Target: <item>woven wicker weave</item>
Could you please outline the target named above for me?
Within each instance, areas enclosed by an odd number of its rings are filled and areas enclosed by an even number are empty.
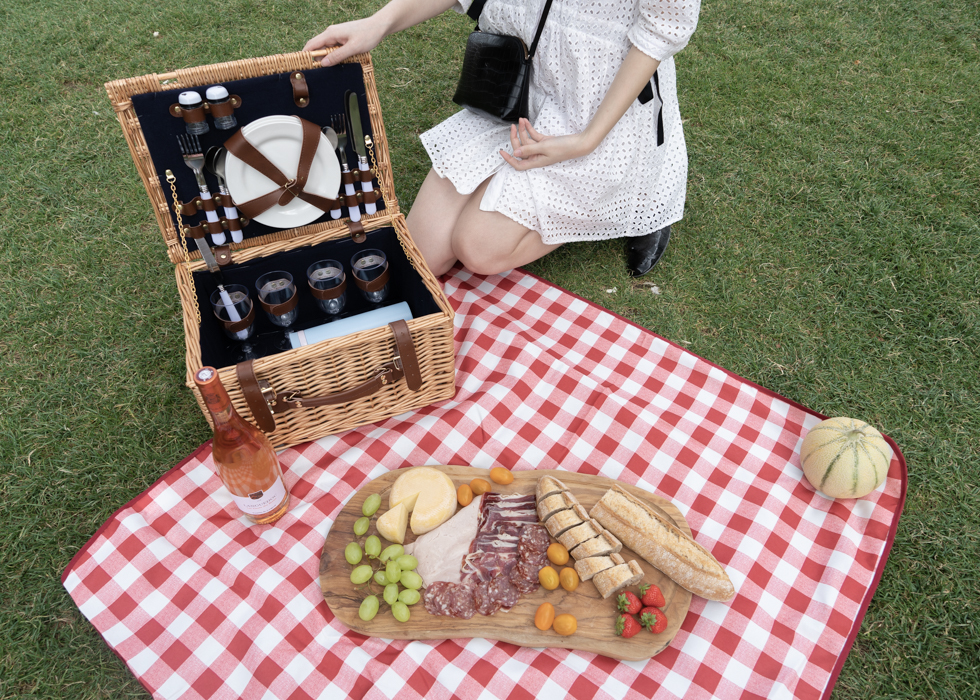
[[[277,449],[381,420],[455,395],[453,311],[439,284],[412,240],[394,195],[391,161],[370,57],[364,53],[347,60],[361,63],[375,145],[376,172],[385,205],[377,214],[361,218],[366,232],[392,226],[408,258],[441,311],[408,321],[422,376],[422,389],[413,393],[403,381],[386,386],[380,393],[342,405],[295,410],[276,415],[277,428],[268,435]],[[153,74],[107,83],[106,88],[121,124],[134,161],[148,193],[171,260],[176,266],[176,278],[182,304],[186,344],[186,385],[193,390],[203,414],[210,419],[192,376],[202,364],[197,300],[192,274],[207,269],[197,251],[188,254],[171,218],[168,198],[154,168],[131,97],[143,93],[192,87],[319,67],[319,57],[309,53],[294,53],[186,69],[163,75]],[[392,332],[386,327],[328,340],[254,361],[255,374],[280,391],[296,392],[307,397],[335,394],[367,381],[378,367],[396,355]],[[231,246],[235,264],[306,246],[350,236],[346,218],[250,238]],[[219,373],[237,411],[248,419],[253,418],[238,383],[235,366],[219,368]]]

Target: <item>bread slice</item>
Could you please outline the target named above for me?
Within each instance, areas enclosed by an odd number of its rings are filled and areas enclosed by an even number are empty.
[[[577,506],[581,506],[580,502],[574,494],[570,491],[566,491],[562,494],[571,508],[572,507]]]
[[[574,562],[574,567],[579,576],[580,580],[587,581],[591,579],[597,574],[605,570],[624,563],[624,560],[617,554],[615,559],[611,556],[592,557]]]
[[[584,521],[590,520],[588,510],[576,501],[572,508],[580,518]],[[564,494],[567,496],[570,494]]]
[[[566,501],[563,493],[557,493],[538,500],[537,505],[537,511],[538,517],[541,522],[545,522],[551,516],[559,511],[568,509],[570,506]]]
[[[675,526],[661,509],[652,507],[618,486],[614,486],[606,492],[589,514],[621,540],[623,544],[686,589],[709,600],[729,601],[735,594],[734,586],[721,565],[708,551]]]
[[[551,495],[562,492],[567,491],[566,486],[559,480],[550,476],[544,476],[538,479],[536,490],[536,498],[538,502]]]
[[[642,580],[644,575],[642,569],[634,559],[627,564],[621,564],[597,573],[593,578],[593,582],[597,589],[604,599],[608,598],[624,588],[637,584]]]
[[[558,540],[567,550],[571,551],[583,543],[596,537],[601,533],[601,525],[595,520],[589,519],[579,525],[572,527],[561,535]]]
[[[571,551],[572,556],[577,560],[583,559],[594,556],[598,556],[609,555],[620,552],[622,548],[622,544],[617,538],[607,531],[603,530],[598,536],[583,543]]]
[[[545,525],[551,535],[556,539],[567,530],[582,523],[583,519],[576,513],[574,509],[560,510],[545,521]]]

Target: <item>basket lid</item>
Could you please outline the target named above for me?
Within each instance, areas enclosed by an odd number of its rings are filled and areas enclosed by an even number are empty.
[[[391,163],[370,54],[359,54],[335,66],[321,67],[318,61],[330,50],[243,60],[113,81],[105,86],[121,124],[134,161],[149,196],[171,261],[175,263],[202,257],[188,238],[192,229],[199,235],[209,230],[219,232],[223,213],[222,184],[209,167],[201,170],[209,194],[217,197],[208,204],[200,193],[195,171],[184,162],[178,137],[196,132],[201,154],[223,146],[238,130],[268,117],[282,117],[278,122],[297,123],[295,116],[321,127],[344,124],[348,96],[356,95],[362,132],[368,145],[357,149],[367,154],[379,194],[374,215],[361,214],[362,224],[372,228],[372,220],[389,220],[400,211],[394,193]],[[349,227],[348,206],[341,207],[343,215],[335,220],[306,201],[288,195],[287,214],[303,209],[300,216],[258,216],[241,227],[243,241],[235,243],[226,235],[233,251]],[[213,87],[222,86],[229,98],[197,107],[181,102],[180,93],[219,94]],[[320,152],[310,166],[311,176],[336,168],[336,155]],[[270,141],[258,151],[275,159],[278,138],[291,139],[290,133],[266,129]],[[347,158],[352,172],[358,172],[352,134],[348,134]],[[181,105],[194,111],[186,120]],[[329,140],[325,135],[317,148],[321,151]],[[302,150],[302,141],[293,145],[297,154]],[[175,206],[175,199],[185,206],[180,213]],[[336,190],[336,180],[324,187]],[[224,232],[236,225],[225,223]],[[238,193],[248,190],[241,184]],[[178,226],[186,230],[182,238]]]

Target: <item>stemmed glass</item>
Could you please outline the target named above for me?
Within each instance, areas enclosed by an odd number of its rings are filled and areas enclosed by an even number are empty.
[[[254,308],[246,286],[238,284],[221,285],[211,294],[210,299],[214,313],[220,322],[226,336],[241,343],[238,361],[256,358],[255,347],[247,341],[255,334],[254,315]]]
[[[389,288],[389,271],[386,256],[381,250],[373,249],[366,249],[355,254],[351,260],[351,267],[355,278],[355,282],[369,302],[380,303],[388,296]]]
[[[335,260],[328,259],[314,262],[307,270],[308,281],[312,295],[323,312],[332,315],[338,314],[344,309],[346,302],[346,277],[342,264]]]
[[[279,327],[286,329],[286,334],[281,345],[285,348],[290,347],[287,338],[292,325],[296,322],[298,315],[298,297],[296,288],[291,274],[285,271],[278,270],[263,274],[256,281],[256,287],[261,305],[269,321]]]

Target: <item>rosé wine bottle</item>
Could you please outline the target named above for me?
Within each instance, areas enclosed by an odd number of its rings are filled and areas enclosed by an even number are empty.
[[[222,482],[231,494],[235,503],[248,519],[257,524],[268,524],[277,520],[288,511],[290,500],[277,455],[265,434],[237,414],[216,370],[211,367],[203,367],[195,373],[194,380],[214,421],[213,459]]]

